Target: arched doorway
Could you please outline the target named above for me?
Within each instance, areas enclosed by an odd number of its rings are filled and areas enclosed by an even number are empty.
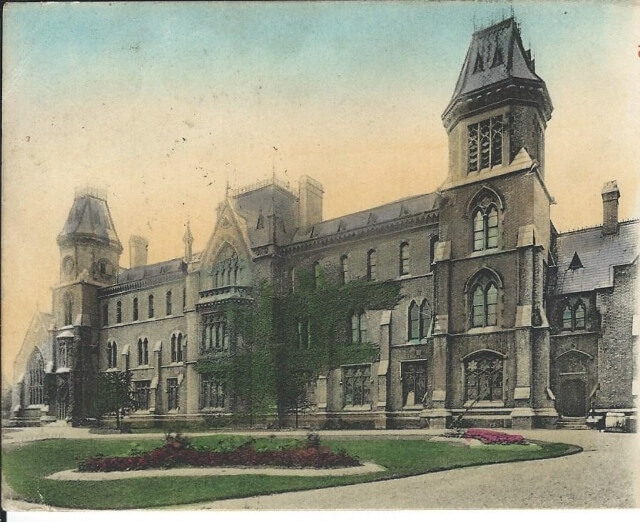
[[[556,407],[559,414],[565,417],[582,417],[586,415],[588,410],[587,389],[588,378],[589,376],[588,367],[592,358],[589,354],[576,349],[572,349],[558,356],[556,364],[558,371],[558,390]]]

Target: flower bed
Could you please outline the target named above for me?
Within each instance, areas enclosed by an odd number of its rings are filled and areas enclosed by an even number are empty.
[[[257,451],[250,441],[232,450],[214,451],[203,449],[196,449],[185,443],[184,439],[168,438],[163,446],[138,455],[121,457],[107,457],[99,456],[89,457],[80,463],[79,472],[97,472],[120,471],[193,466],[194,467],[251,467],[270,466],[290,468],[326,468],[360,466],[359,460],[341,451],[335,453],[315,441],[308,442],[304,447]]]
[[[444,434],[445,436],[450,437],[470,439],[478,440],[485,444],[494,444],[505,445],[518,444],[522,445],[527,443],[526,439],[521,435],[517,434],[509,434],[502,432],[487,429],[477,428],[468,428],[466,429],[462,429],[450,431]]]

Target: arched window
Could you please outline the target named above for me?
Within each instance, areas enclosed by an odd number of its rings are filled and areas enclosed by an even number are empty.
[[[142,339],[138,339],[138,365],[142,365],[143,363],[144,358],[143,353],[143,344]]]
[[[116,306],[116,323],[121,323],[122,321],[122,303],[121,301],[117,301]]]
[[[368,250],[367,259],[367,280],[371,281],[375,281],[377,278],[377,253],[375,249]]]
[[[582,301],[578,301],[575,307],[575,330],[581,329],[585,329],[586,325],[586,307]]]
[[[178,333],[177,340],[177,362],[182,362],[183,360],[184,355],[183,350],[183,337],[181,333]]]
[[[497,325],[498,307],[498,289],[495,283],[486,277],[482,277],[472,288],[471,293],[471,319],[472,327],[480,327],[493,326]]]
[[[368,342],[367,333],[367,326],[366,315],[364,311],[360,311],[351,315],[349,319],[349,323],[351,331],[351,344],[357,344],[364,343]]]
[[[117,342],[109,342],[107,345],[107,364],[108,368],[117,368]]]
[[[487,351],[481,351],[466,360],[464,364],[465,374],[465,401],[503,401],[503,357],[499,354]]]
[[[485,208],[480,208],[476,210],[473,216],[473,229],[474,233],[473,242],[473,250],[478,251],[497,248],[498,244],[498,213],[496,205],[492,204]]]
[[[67,292],[64,296],[63,301],[64,315],[63,320],[64,318],[64,325],[71,325],[73,321],[73,300],[71,294]]]
[[[171,361],[176,363],[177,359],[176,342],[177,341],[176,334],[172,334],[171,339],[170,345],[171,347]]]
[[[431,315],[428,303],[425,298],[420,306],[420,332],[422,338],[426,337],[428,333],[431,321]]]
[[[69,368],[69,341],[66,339],[57,339],[57,353],[56,364],[58,368]]]
[[[103,326],[108,326],[109,320],[109,313],[108,304],[104,303],[102,307],[102,318]]]
[[[36,347],[29,360],[27,368],[28,388],[28,401],[29,405],[38,405],[44,403],[44,361],[40,350]]]
[[[148,299],[148,317],[153,319],[154,315],[154,296],[149,294]]]
[[[182,348],[183,339],[182,335],[179,331],[178,333],[173,333],[171,337],[171,362],[183,362],[183,346]]]
[[[313,265],[313,279],[314,289],[316,289],[320,287],[320,273],[321,275],[320,263],[316,261]]]
[[[401,276],[409,275],[410,271],[410,256],[409,245],[406,241],[400,245],[399,274]]]
[[[172,314],[172,294],[171,290],[170,290],[166,292],[166,314],[167,316]]]
[[[138,365],[148,365],[149,363],[148,338],[138,338]]]
[[[421,335],[420,328],[420,311],[418,306],[413,300],[409,307],[409,321],[408,336],[409,340],[415,340],[420,339]]]
[[[349,280],[348,258],[347,254],[340,257],[341,269],[341,284],[346,284]]]
[[[571,307],[568,303],[563,309],[562,318],[562,330],[573,330],[573,312]]]
[[[435,265],[435,254],[436,246],[439,240],[439,235],[435,235],[430,238],[429,253],[429,261],[432,269]]]
[[[132,305],[133,305],[133,309],[132,316],[133,321],[137,321],[139,317],[138,304],[138,298],[136,297],[134,297]]]

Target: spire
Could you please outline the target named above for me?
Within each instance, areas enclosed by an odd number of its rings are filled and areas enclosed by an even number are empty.
[[[193,238],[192,234],[190,230],[190,224],[188,220],[186,224],[186,229],[183,238],[185,249],[184,259],[187,263],[191,261],[192,257],[192,252]]]

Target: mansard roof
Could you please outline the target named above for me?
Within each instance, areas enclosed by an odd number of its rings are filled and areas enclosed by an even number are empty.
[[[108,243],[122,250],[121,244],[119,239],[105,198],[93,192],[84,191],[76,194],[73,204],[62,231],[58,237],[59,243],[69,239],[92,239]]]
[[[557,259],[557,281],[555,291],[557,295],[590,291],[613,286],[613,267],[632,264],[636,260],[638,249],[638,234],[640,230],[640,220],[635,220],[620,223],[618,233],[603,235],[601,226],[558,234],[556,239]],[[583,267],[571,266],[576,253]]]
[[[368,227],[378,227],[408,218],[415,217],[429,213],[437,212],[439,208],[439,193],[430,193],[422,195],[414,196],[396,201],[377,207],[317,223],[308,230],[298,230],[293,239],[292,244],[299,243],[313,239],[326,237],[341,233],[364,229]]]

